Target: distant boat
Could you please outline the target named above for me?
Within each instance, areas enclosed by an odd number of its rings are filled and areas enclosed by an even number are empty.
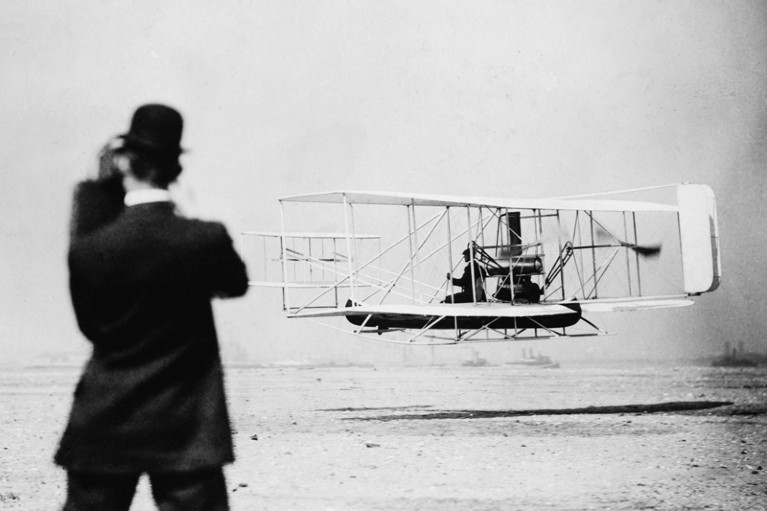
[[[540,354],[535,354],[532,349],[527,350],[523,348],[523,355],[521,359],[505,363],[507,365],[524,366],[546,368],[559,368],[560,364],[554,361],[548,356]]]
[[[472,349],[472,359],[463,362],[461,366],[474,367],[478,367],[485,366],[489,365],[487,359],[479,357],[476,350]]]
[[[81,350],[77,351],[46,352],[36,355],[32,360],[25,364],[25,368],[31,369],[52,368],[78,368],[84,366],[88,359],[89,353]]]
[[[715,358],[711,361],[711,365],[715,367],[756,367],[767,362],[767,355],[759,353],[749,352],[744,349],[744,344],[741,340],[737,347],[731,346],[729,342],[725,342],[725,346],[724,353],[720,356]]]

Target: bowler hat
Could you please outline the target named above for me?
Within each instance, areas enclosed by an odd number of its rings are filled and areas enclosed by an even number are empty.
[[[177,157],[183,152],[180,144],[183,127],[183,119],[180,113],[171,107],[159,104],[148,104],[138,107],[133,116],[129,131],[121,136],[127,148],[132,148],[144,150],[166,156]]]

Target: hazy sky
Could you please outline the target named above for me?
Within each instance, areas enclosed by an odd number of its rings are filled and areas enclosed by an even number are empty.
[[[767,5],[762,1],[580,1],[522,2],[394,1],[108,2],[6,0],[0,4],[0,116],[0,343],[5,359],[26,358],[45,351],[76,350],[85,347],[74,322],[66,286],[66,230],[73,184],[94,166],[95,152],[108,137],[125,131],[136,105],[160,100],[178,108],[186,118],[184,172],[177,195],[186,212],[224,221],[233,235],[242,230],[278,228],[278,196],[330,189],[378,189],[435,193],[535,197],[648,186],[686,181],[708,183],[718,195],[724,276],[722,288],[687,310],[629,314],[604,319],[615,337],[546,345],[546,351],[565,354],[589,351],[594,357],[684,355],[718,348],[725,338],[767,348],[764,292],[767,140]],[[399,353],[330,333],[318,333],[313,324],[280,319],[277,297],[254,289],[246,299],[217,305],[221,337],[245,346],[254,360],[333,354]]]

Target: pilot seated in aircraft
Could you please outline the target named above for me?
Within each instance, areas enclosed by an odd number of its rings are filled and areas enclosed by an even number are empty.
[[[446,297],[441,303],[471,303],[475,301],[480,302],[487,301],[484,289],[484,281],[488,274],[487,269],[475,259],[473,262],[473,271],[472,273],[471,251],[468,247],[463,253],[464,259],[467,263],[461,278],[454,278],[451,273],[447,273],[447,277],[448,281],[452,280],[452,285],[461,287],[462,291]]]

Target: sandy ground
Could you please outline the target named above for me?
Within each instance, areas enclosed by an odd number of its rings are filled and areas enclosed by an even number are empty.
[[[767,369],[717,369],[702,367],[565,367],[554,369],[506,367],[252,369],[229,368],[227,379],[238,461],[226,470],[233,511],[258,510],[679,510],[684,509],[767,510]],[[0,372],[0,510],[58,510],[66,493],[64,473],[50,462],[64,423],[77,369],[37,369]],[[142,480],[132,510],[154,510],[146,481]],[[733,404],[705,408],[722,400]],[[682,405],[696,409],[678,411]]]

